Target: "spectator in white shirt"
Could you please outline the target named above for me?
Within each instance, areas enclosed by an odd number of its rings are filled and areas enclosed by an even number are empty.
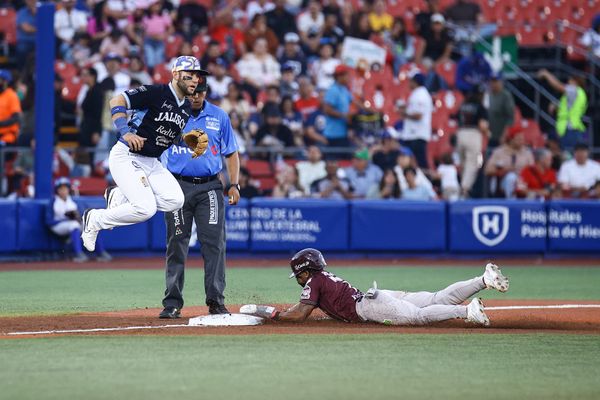
[[[311,74],[316,84],[317,91],[326,91],[333,84],[335,80],[333,75],[337,66],[341,64],[340,60],[334,57],[334,49],[332,45],[328,43],[322,44],[319,52],[320,56],[310,67]]]
[[[410,154],[407,150],[401,149],[400,155],[397,158],[397,165],[393,168],[397,176],[402,192],[409,188],[404,172],[408,168],[414,168],[416,176],[415,177],[417,185],[425,187],[428,191],[430,197],[435,198],[436,196],[433,186],[430,181],[420,168],[416,167],[416,162],[414,156]]]
[[[228,86],[234,80],[229,76],[227,74],[227,63],[224,58],[218,57],[213,64],[214,64],[213,68],[208,67],[212,74],[207,77],[207,83],[211,90],[211,93],[217,94],[223,98],[227,96],[228,92]]]
[[[406,107],[400,111],[404,119],[404,125],[403,130],[400,136],[400,143],[410,149],[416,157],[419,167],[424,168],[428,168],[427,155],[427,144],[431,137],[431,118],[433,110],[433,102],[431,96],[424,85],[425,81],[424,75],[418,71],[410,74],[410,86],[412,90],[409,96]]]
[[[54,24],[55,34],[60,40],[60,52],[64,61],[71,63],[73,62],[72,53],[72,47],[74,43],[74,37],[76,33],[85,33],[87,29],[87,16],[85,12],[78,10],[74,8],[75,2],[74,0],[62,0],[61,3],[63,7],[55,13]]]
[[[256,1],[250,1],[247,6],[246,11],[248,21],[252,20],[256,14],[264,14],[269,11],[274,10],[275,6],[273,2],[265,0],[258,0]]]
[[[407,167],[404,171],[404,176],[407,183],[407,188],[402,190],[402,199],[407,200],[423,201],[432,200],[436,198],[428,189],[425,185],[419,183],[416,177],[416,172],[415,168],[411,167]]]
[[[312,145],[307,148],[307,160],[298,162],[296,166],[299,176],[299,181],[304,190],[307,195],[310,193],[311,184],[317,180],[326,177],[325,161],[322,158],[322,153],[318,146]]]
[[[580,197],[585,196],[587,191],[595,185],[600,179],[600,163],[589,159],[589,149],[585,144],[581,143],[575,145],[574,158],[562,164],[558,174],[558,181],[563,191],[571,197]]]
[[[273,84],[278,84],[281,75],[280,70],[280,65],[274,57],[268,53],[267,41],[263,38],[258,38],[254,44],[253,51],[246,54],[236,65],[237,70],[246,85],[250,90],[254,90],[255,94],[267,86]]]
[[[591,51],[592,55],[596,57],[600,57],[600,17],[596,16],[592,22],[592,28],[588,29],[580,39],[580,43]]]
[[[437,173],[441,182],[442,197],[446,200],[453,201],[458,200],[460,195],[460,187],[458,179],[458,172],[456,167],[453,162],[452,155],[449,152],[442,157],[441,162],[437,169]]]
[[[299,14],[297,21],[297,26],[303,42],[307,42],[309,35],[312,34],[320,35],[324,22],[324,15],[321,10],[321,5],[319,1],[315,0],[311,0],[308,5],[307,10]]]

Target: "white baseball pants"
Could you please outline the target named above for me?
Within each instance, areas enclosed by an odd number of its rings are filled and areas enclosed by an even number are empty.
[[[109,156],[109,166],[111,174],[118,187],[112,191],[117,191],[113,196],[116,201],[111,202],[111,208],[94,210],[89,215],[88,223],[91,229],[98,230],[133,224],[145,221],[152,217],[157,211],[171,212],[180,209],[184,203],[184,195],[179,184],[173,176],[160,162],[157,158],[148,157],[129,152],[128,146],[121,142],[117,142],[113,147]]]
[[[375,299],[364,298],[356,304],[357,314],[364,320],[382,323],[389,323],[395,325],[424,325],[434,322],[457,318],[467,318],[467,306],[459,305],[470,297],[485,288],[482,276],[465,281],[457,282],[438,292],[411,292],[384,290],[379,290]]]
[[[67,221],[62,221],[58,223],[51,227],[51,230],[56,234],[60,236],[64,236],[69,234],[76,229],[77,229],[81,230],[81,225],[78,221],[74,220],[65,220]]]

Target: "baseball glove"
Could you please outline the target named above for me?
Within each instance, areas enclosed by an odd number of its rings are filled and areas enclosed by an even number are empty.
[[[183,135],[183,139],[188,147],[190,147],[193,151],[192,158],[195,158],[199,156],[204,154],[208,146],[208,136],[203,130],[199,129],[193,129]]]

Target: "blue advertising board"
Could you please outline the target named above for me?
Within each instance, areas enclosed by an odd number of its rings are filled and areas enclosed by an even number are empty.
[[[247,250],[249,246],[250,229],[249,228],[250,220],[249,201],[246,199],[240,199],[239,203],[234,206],[226,205],[225,212],[226,236],[228,250]]]
[[[545,203],[532,201],[491,201],[465,201],[449,203],[448,214],[449,232],[448,230],[449,250],[453,252],[544,252],[546,248],[546,210]]]
[[[348,205],[347,201],[339,201],[308,199],[298,200],[285,200],[261,198],[252,200],[250,210],[250,225],[251,233],[250,250],[256,250],[281,251],[301,249],[305,247],[317,247],[323,250],[347,250],[349,234]]]
[[[446,251],[446,202],[387,201],[373,200],[356,200],[351,203],[351,223],[350,246],[353,250],[423,251]]]
[[[548,249],[551,251],[564,251],[568,252],[587,251],[600,251],[600,206],[597,202],[589,201],[574,201],[552,201],[548,203]]]

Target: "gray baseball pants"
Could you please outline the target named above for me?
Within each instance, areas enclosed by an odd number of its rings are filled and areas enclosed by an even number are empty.
[[[376,298],[364,298],[356,304],[356,312],[363,320],[396,325],[424,325],[434,322],[457,318],[467,318],[467,306],[459,305],[473,295],[485,288],[482,276],[465,281],[457,282],[438,292],[410,292],[386,290],[378,290]]]
[[[181,309],[183,307],[184,271],[188,253],[193,219],[196,223],[198,239],[201,245],[201,250],[204,261],[204,284],[207,304],[210,300],[219,304],[224,304],[225,276],[225,255],[226,251],[224,202],[223,187],[220,181],[216,180],[202,184],[195,184],[178,180],[185,197],[184,207],[179,210],[164,213],[167,230],[166,272],[166,285],[165,296],[162,302],[164,307],[171,306]]]

